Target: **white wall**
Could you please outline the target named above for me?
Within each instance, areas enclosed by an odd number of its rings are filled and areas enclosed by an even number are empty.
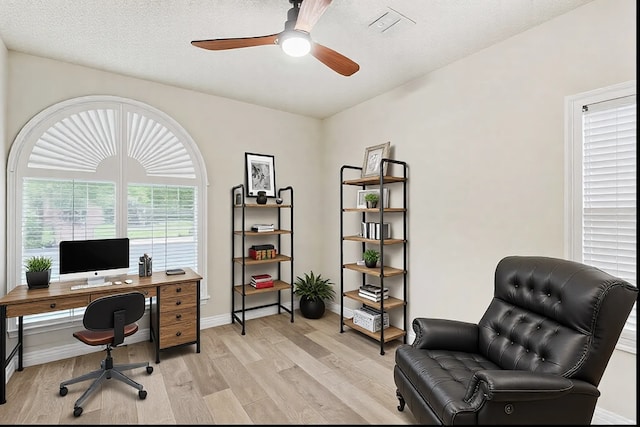
[[[564,256],[563,191],[564,181],[564,96],[636,79],[635,2],[630,0],[597,0],[584,6],[325,120],[326,169],[329,173],[324,188],[328,208],[337,214],[325,216],[325,229],[339,230],[338,176],[342,164],[362,165],[365,147],[391,140],[395,158],[409,162],[409,321],[418,316],[449,318],[477,322],[492,298],[494,270],[499,260],[508,255],[527,255]],[[636,416],[635,355],[616,352],[602,382],[599,406],[634,420]],[[337,238],[325,239],[326,273],[339,279],[340,267]]]

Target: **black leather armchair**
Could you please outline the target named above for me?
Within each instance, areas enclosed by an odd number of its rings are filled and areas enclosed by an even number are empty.
[[[426,424],[461,425],[490,424],[590,424],[600,392],[597,387],[638,294],[637,288],[596,268],[566,260],[543,257],[511,256],[500,261],[495,272],[495,289],[493,299],[478,324],[450,320],[417,318],[412,322],[416,337],[412,344],[399,346],[395,354],[394,378],[401,412],[407,404],[419,423]]]

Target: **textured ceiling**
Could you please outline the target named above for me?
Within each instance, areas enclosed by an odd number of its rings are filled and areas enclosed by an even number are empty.
[[[310,33],[313,40],[348,57],[360,65],[360,70],[349,78],[338,74],[312,57],[290,58],[277,46],[263,46],[221,51],[210,51],[191,46],[190,40],[259,36],[281,32],[291,4],[286,0],[0,0],[0,36],[8,49],[91,67],[318,118],[327,117],[582,5],[590,0],[334,0]],[[397,12],[403,19],[384,32],[379,31],[374,21],[387,12]]]

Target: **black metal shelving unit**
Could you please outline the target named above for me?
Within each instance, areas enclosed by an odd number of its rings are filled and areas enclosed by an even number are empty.
[[[379,176],[363,178],[346,179],[345,175],[350,174],[361,173],[363,167],[343,165],[340,170],[340,261],[341,265],[340,286],[340,332],[345,332],[345,326],[358,331],[380,342],[380,354],[384,356],[384,344],[392,340],[401,339],[406,343],[407,333],[407,181],[408,166],[406,162],[384,158],[380,162]],[[402,309],[402,327],[392,325],[377,332],[370,331],[354,323],[352,318],[345,318],[345,298],[358,302],[365,306],[374,308],[382,312]],[[346,287],[345,282],[351,284],[357,282],[352,280],[345,281],[345,271],[353,271],[361,274],[360,282],[365,285],[367,276],[379,277],[379,287],[384,290],[386,281],[390,290],[394,287],[393,297],[383,299],[378,303],[359,296],[357,285]],[[344,186],[356,186],[362,189],[378,188],[381,192],[377,208],[354,208],[351,202],[345,208],[344,197]],[[345,235],[344,216],[352,213],[360,213],[362,222],[372,219],[381,225],[380,239],[365,238],[361,235]],[[380,267],[368,268],[355,262],[345,263],[344,256],[344,248],[345,242],[361,243],[362,253],[368,248],[376,248],[380,254]],[[401,236],[385,238],[382,229],[386,216],[396,216],[401,215]],[[384,190],[385,186],[394,187],[400,186],[402,191],[402,207],[389,206],[385,208]],[[385,265],[385,247],[392,251],[391,247],[399,247],[402,252],[402,269]],[[382,174],[386,168],[385,163],[394,164],[401,168],[402,173],[392,176]],[[396,290],[398,283],[396,277],[401,277],[401,290]]]
[[[241,335],[245,335],[246,323],[246,311],[276,306],[278,315],[283,311],[290,313],[290,321],[294,323],[293,283],[294,277],[293,200],[293,188],[289,186],[278,189],[277,197],[283,199],[283,203],[268,202],[268,204],[246,203],[245,197],[244,184],[239,184],[231,188],[231,202],[232,208],[231,223],[231,272],[232,291],[231,306],[231,323],[237,321],[242,327]],[[256,232],[250,230],[251,225],[246,222],[249,211],[268,210],[277,212],[277,220],[274,231]],[[252,259],[248,255],[247,238],[263,240],[276,239],[278,254],[273,258],[261,260]],[[255,272],[255,266],[266,266],[270,264],[277,264],[277,271],[273,287],[257,289],[250,285],[251,274]],[[278,296],[275,302],[258,305],[247,306],[247,297],[266,294],[274,293]],[[289,237],[289,255],[280,253],[285,236]],[[290,308],[284,305],[282,291],[290,291]],[[289,263],[289,281],[283,280],[283,263]],[[288,221],[283,216],[283,211],[289,211]],[[241,194],[240,203],[236,203],[236,194]],[[237,308],[236,297],[240,298],[240,306]],[[286,222],[289,228],[283,228]]]

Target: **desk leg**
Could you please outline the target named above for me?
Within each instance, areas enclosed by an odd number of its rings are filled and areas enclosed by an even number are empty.
[[[197,323],[196,352],[200,354],[200,338],[201,334],[200,327],[200,315],[201,317],[200,308],[200,281],[198,281],[196,285],[197,287],[197,297],[196,301],[197,301],[196,307],[197,313]],[[233,294],[233,289],[232,292]]]
[[[19,316],[18,321],[18,346],[19,344],[18,352],[18,371],[23,371],[23,347],[24,349],[23,342],[23,316]]]
[[[0,366],[1,370],[0,375],[0,404],[6,404],[6,372],[7,362],[6,351],[7,329],[7,325],[6,306],[2,305],[0,308],[0,359],[1,361]]]

